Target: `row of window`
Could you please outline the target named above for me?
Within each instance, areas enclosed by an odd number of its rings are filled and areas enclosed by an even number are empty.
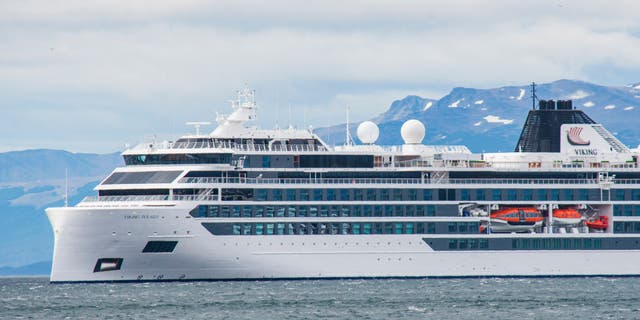
[[[474,234],[478,233],[478,223],[472,222],[357,222],[349,222],[345,223],[333,222],[306,222],[304,223],[203,223],[201,224],[214,235],[315,235],[313,234],[342,235],[377,234],[429,234],[444,233],[446,229],[450,233],[463,233]]]
[[[614,222],[614,233],[640,233],[640,222],[619,221],[615,221],[617,222]]]
[[[448,242],[447,248],[438,248],[438,241],[435,242],[431,239],[425,241],[437,250],[515,250],[579,250],[602,249],[602,239],[582,238],[524,238],[510,239],[510,246],[509,239],[494,239],[478,238],[464,239],[459,238],[455,239],[441,239]]]
[[[488,239],[449,239],[449,250],[467,250],[488,249],[489,247],[489,243]]]
[[[613,208],[613,212],[614,216],[640,216],[640,205],[614,205]]]
[[[193,154],[152,154],[130,155],[124,155],[125,165],[148,165],[171,164],[229,164],[231,161],[231,154],[206,154],[197,153]]]
[[[516,250],[521,249],[525,250],[530,249],[549,249],[553,250],[590,249],[601,249],[602,245],[602,239],[581,238],[567,239],[537,239],[523,238],[521,239],[512,239],[512,249]]]
[[[236,206],[200,205],[190,212],[192,217],[200,218],[234,217],[232,218],[249,217],[377,217],[410,216],[436,216],[436,205],[314,205],[303,205],[299,206],[293,205],[284,206],[272,205],[252,205]],[[458,215],[455,211],[449,215]]]
[[[611,200],[616,201],[640,201],[640,190],[636,189],[616,189],[611,191]]]
[[[575,200],[592,201],[601,201],[601,194],[599,189],[410,189],[406,188],[400,189],[317,189],[299,188],[297,189],[223,189],[222,194],[222,201],[420,201],[424,200],[429,201],[534,201],[571,201]],[[640,190],[615,190],[611,195],[611,200],[640,200]]]

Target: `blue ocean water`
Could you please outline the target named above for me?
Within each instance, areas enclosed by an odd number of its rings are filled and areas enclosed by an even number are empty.
[[[462,279],[347,280],[285,281],[150,283],[105,284],[49,284],[47,278],[1,278],[0,283],[0,319],[315,319],[320,318],[345,319],[640,319],[640,278],[484,278]]]

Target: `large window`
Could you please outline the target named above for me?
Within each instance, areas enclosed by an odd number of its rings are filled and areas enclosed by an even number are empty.
[[[103,184],[136,184],[159,183],[170,183],[178,177],[183,171],[147,171],[145,172],[117,172],[113,173],[105,180]]]
[[[373,156],[369,155],[300,155],[300,159],[299,166],[302,168],[373,168]]]
[[[194,153],[196,154],[153,154],[131,155],[124,155],[125,165],[147,165],[170,164],[227,164],[231,163],[231,154],[224,153],[216,154]]]

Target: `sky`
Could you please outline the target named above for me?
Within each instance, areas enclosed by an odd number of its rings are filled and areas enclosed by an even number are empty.
[[[282,1],[114,0],[20,1],[0,0],[0,151],[45,148],[104,153],[122,150],[125,145],[152,140],[174,139],[193,130],[184,123],[191,121],[215,121],[216,112],[229,113],[229,102],[245,85],[256,90],[260,128],[325,126],[344,122],[347,105],[353,122],[368,119],[386,110],[391,102],[411,94],[438,99],[455,87],[489,88],[571,78],[615,87],[640,82],[640,1],[354,1]]]

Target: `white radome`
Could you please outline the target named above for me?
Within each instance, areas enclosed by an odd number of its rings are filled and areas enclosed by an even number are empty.
[[[373,144],[378,139],[379,135],[379,128],[374,122],[370,121],[364,121],[358,126],[357,131],[357,135],[359,140],[364,144]]]
[[[401,128],[401,135],[406,145],[407,144],[420,144],[424,138],[426,129],[422,122],[418,120],[414,119],[410,119],[403,124]]]

